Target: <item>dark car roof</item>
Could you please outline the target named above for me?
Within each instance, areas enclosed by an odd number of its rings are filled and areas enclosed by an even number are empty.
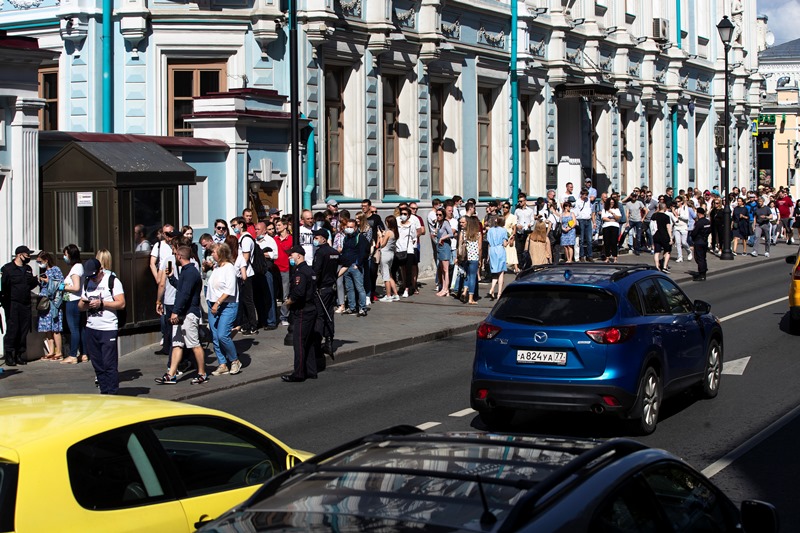
[[[512,285],[551,284],[587,285],[608,288],[626,279],[635,280],[647,275],[661,274],[653,265],[639,264],[576,263],[563,264],[539,265],[523,271]]]
[[[433,434],[420,433],[414,428],[403,426],[363,438],[316,457],[272,479],[247,501],[212,525],[210,531],[333,530],[331,524],[341,524],[341,531],[397,531],[422,527],[430,531],[486,531],[488,526],[505,528],[526,522],[538,503],[553,498],[567,481],[583,472],[592,473],[605,464],[614,462],[647,448],[640,443],[626,439],[601,440],[535,436],[491,434],[474,432]]]

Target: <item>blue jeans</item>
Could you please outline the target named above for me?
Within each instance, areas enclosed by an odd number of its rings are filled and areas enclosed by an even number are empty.
[[[265,275],[268,290],[267,301],[267,319],[266,321],[268,326],[273,326],[277,325],[276,318],[276,301],[274,287],[274,281],[273,274],[268,270]]]
[[[366,294],[363,283],[363,274],[362,270],[352,264],[344,274],[344,280],[347,296],[347,303],[348,307],[351,311],[355,311],[358,304],[358,309],[365,309],[366,305]],[[358,296],[358,303],[355,298],[357,292]]]
[[[209,301],[208,306],[209,311],[208,324],[212,334],[214,348],[219,364],[227,364],[238,359],[236,349],[231,337],[231,331],[237,316],[238,308],[238,302],[220,304],[217,316],[210,313],[213,303]]]
[[[78,307],[78,300],[71,300],[66,302],[65,313],[67,323],[70,334],[70,345],[68,355],[76,357],[86,353],[84,348],[83,337],[83,330],[81,326],[81,313]]]
[[[591,219],[578,219],[580,235],[580,250],[579,258],[592,258],[592,231],[593,231]]]
[[[470,295],[474,295],[476,291],[478,279],[478,271],[479,261],[466,261],[465,268],[466,274],[466,278],[465,285]]]
[[[642,222],[629,221],[630,233],[633,239],[633,249],[636,253],[640,251],[641,243],[641,238]]]

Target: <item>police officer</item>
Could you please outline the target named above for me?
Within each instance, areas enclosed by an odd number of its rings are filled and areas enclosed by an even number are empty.
[[[294,349],[294,369],[292,373],[281,377],[284,382],[301,382],[307,379],[317,379],[317,374],[315,345],[314,341],[317,336],[315,332],[317,316],[317,308],[315,304],[317,285],[313,269],[305,261],[305,249],[299,245],[295,245],[289,251],[289,261],[294,270],[290,280],[290,290],[289,295],[284,304],[288,306],[292,314],[292,337]]]
[[[317,307],[317,355],[321,357],[321,364],[320,369],[324,369],[325,362],[324,354],[330,355],[334,359],[333,341],[334,337],[334,310],[336,303],[336,287],[339,265],[339,252],[328,244],[330,234],[327,229],[321,228],[313,232],[313,244],[316,249],[313,266],[316,277],[318,292],[318,296],[315,300]]]
[[[694,256],[698,266],[698,274],[693,277],[693,281],[705,281],[708,268],[706,259],[708,248],[708,238],[711,232],[711,224],[706,215],[705,209],[700,206],[697,210],[697,218],[693,229],[690,235],[693,241],[694,247]]]
[[[4,309],[6,321],[6,330],[3,341],[5,364],[9,366],[23,365],[27,364],[26,351],[27,336],[31,327],[31,290],[38,286],[38,282],[29,265],[33,251],[25,246],[18,246],[15,251],[14,259],[5,265],[0,270],[2,293],[0,293],[0,303]]]

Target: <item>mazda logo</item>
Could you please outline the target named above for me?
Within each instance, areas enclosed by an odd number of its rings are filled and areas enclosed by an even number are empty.
[[[534,341],[538,343],[543,343],[547,341],[548,337],[546,333],[544,332],[536,332],[534,335]]]

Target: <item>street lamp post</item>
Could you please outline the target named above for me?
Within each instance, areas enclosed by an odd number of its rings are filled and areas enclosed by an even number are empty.
[[[734,256],[731,247],[731,227],[732,211],[730,196],[729,173],[730,158],[729,153],[730,143],[729,139],[730,129],[729,88],[729,77],[728,56],[734,29],[734,25],[726,14],[717,25],[718,32],[724,47],[724,93],[725,97],[724,106],[724,168],[722,176],[722,188],[725,200],[722,239],[722,248],[720,259],[725,260],[733,260]]]

